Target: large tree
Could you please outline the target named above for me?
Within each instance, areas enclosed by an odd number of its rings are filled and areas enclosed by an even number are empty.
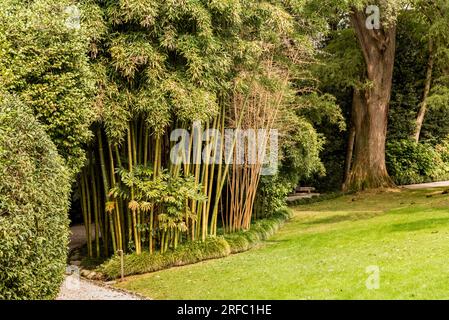
[[[396,42],[395,10],[389,10],[389,15],[383,19],[379,26],[368,27],[367,22],[371,20],[363,7],[353,7],[350,13],[350,20],[356,34],[358,42],[362,51],[366,67],[366,79],[370,82],[365,88],[354,91],[353,112],[353,120],[355,131],[355,135],[352,164],[344,185],[346,190],[358,190],[368,188],[387,187],[393,184],[388,174],[385,161],[385,147],[389,104],[391,93],[393,71]],[[381,2],[378,7],[383,9]]]
[[[326,12],[330,31],[348,28],[353,30],[358,48],[362,55],[363,65],[356,77],[351,77],[347,82],[353,89],[352,117],[352,124],[349,135],[350,141],[348,149],[347,172],[343,188],[347,190],[361,190],[370,188],[387,187],[394,185],[387,172],[385,157],[385,148],[387,129],[388,112],[391,93],[396,44],[396,22],[398,14],[406,8],[407,0],[380,0],[376,1],[356,0],[329,0],[327,1],[320,1],[322,10],[319,12]],[[353,64],[342,65],[341,74],[347,74],[346,69],[353,69]],[[350,61],[354,60],[344,55],[340,61]],[[326,37],[323,44],[326,45]]]

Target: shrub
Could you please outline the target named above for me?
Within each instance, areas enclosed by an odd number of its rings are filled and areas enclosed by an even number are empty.
[[[259,244],[261,240],[266,240],[276,232],[281,226],[285,221],[291,217],[291,211],[284,208],[273,214],[270,218],[261,219],[253,223],[250,230],[246,231],[242,231],[230,234],[225,235],[225,239],[229,244],[231,253],[237,253],[246,251],[250,249]]]
[[[0,299],[49,299],[55,297],[62,282],[66,259],[68,240],[68,220],[67,215],[70,186],[68,173],[63,165],[63,161],[57,153],[54,145],[41,126],[14,97],[7,95],[0,95]]]
[[[254,238],[249,240],[245,234],[250,232],[251,231],[246,232],[240,232],[232,234],[226,236],[226,240],[228,243],[230,247],[231,253],[235,253],[242,252],[249,250],[252,246],[255,241]]]
[[[387,143],[386,154],[388,171],[395,182],[400,185],[419,183],[444,179],[449,177],[449,164],[441,157],[445,155],[438,149],[445,149],[444,144],[437,148],[425,143],[419,143],[409,140],[401,140]]]
[[[255,204],[255,215],[259,218],[263,218],[271,216],[275,212],[276,212],[286,206],[286,198],[288,194],[296,185],[287,179],[279,175],[272,176],[261,176],[260,182],[258,186],[256,199]]]
[[[444,163],[449,164],[449,135],[442,139],[439,144],[437,144],[435,148],[436,152],[440,155],[441,159]]]
[[[41,123],[56,146],[60,155],[65,159],[68,168],[76,172],[83,166],[85,157],[83,147],[91,138],[90,126],[95,117],[94,109],[92,105],[95,89],[95,80],[87,55],[93,34],[102,28],[89,26],[86,20],[89,13],[86,8],[80,8],[81,18],[80,29],[73,29],[67,23],[71,17],[66,11],[69,5],[74,5],[72,0],[36,0],[32,1],[2,0],[0,4],[0,40],[4,49],[0,53],[0,76],[0,85],[8,91],[17,95],[26,104]]]

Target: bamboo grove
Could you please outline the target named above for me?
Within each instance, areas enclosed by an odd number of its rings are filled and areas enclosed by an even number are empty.
[[[243,155],[244,162],[236,164],[237,135],[223,143],[227,128],[269,131],[289,126],[281,122],[295,114],[291,107],[300,88],[295,81],[302,65],[310,60],[311,48],[309,39],[298,31],[293,6],[279,2],[239,1],[162,1],[124,0],[88,2],[85,6],[86,15],[82,18],[103,22],[96,26],[97,33],[91,44],[91,63],[98,77],[98,91],[94,106],[98,116],[92,128],[95,138],[87,147],[87,162],[79,176],[78,188],[88,241],[88,255],[93,256],[108,256],[120,250],[140,253],[144,250],[164,252],[188,241],[203,241],[220,233],[250,229],[261,172],[269,146],[268,134],[257,136],[257,145],[263,146],[257,163],[248,163],[248,154]],[[185,134],[173,137],[180,130]]]

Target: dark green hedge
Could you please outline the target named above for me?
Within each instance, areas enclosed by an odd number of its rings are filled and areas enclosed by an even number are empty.
[[[55,297],[63,279],[68,243],[68,222],[67,213],[70,188],[69,177],[62,160],[58,155],[55,147],[40,125],[14,97],[0,93],[0,299],[49,299]]]
[[[170,250],[163,254],[155,253],[151,255],[147,252],[137,255],[133,253],[124,256],[124,272],[125,276],[153,272],[171,267],[192,264],[200,261],[224,257],[234,253],[245,251],[255,246],[276,232],[281,225],[290,217],[291,213],[289,209],[282,209],[269,218],[259,220],[252,225],[249,231],[235,233],[208,239],[204,242],[194,242],[179,246],[176,250]],[[116,255],[100,266],[97,271],[107,279],[114,279],[120,277],[120,258]]]

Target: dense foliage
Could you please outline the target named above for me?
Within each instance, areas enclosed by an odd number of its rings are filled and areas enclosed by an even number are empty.
[[[312,14],[313,8],[297,2],[271,1],[148,1],[134,0],[130,1],[86,1],[81,9],[87,11],[83,24],[95,20],[99,26],[91,44],[91,63],[96,73],[98,92],[94,105],[99,117],[93,128],[96,140],[88,147],[88,162],[79,177],[78,185],[84,221],[94,222],[95,240],[87,242],[89,255],[109,255],[119,249],[140,252],[144,250],[164,252],[186,241],[205,240],[210,236],[215,236],[220,226],[228,232],[250,228],[253,212],[260,216],[272,213],[285,204],[285,196],[299,178],[323,170],[319,157],[323,141],[311,124],[328,115],[333,123],[343,121],[333,98],[328,95],[319,96],[308,69],[315,56],[314,38],[321,27],[318,21],[304,26],[302,13]],[[280,164],[279,176],[264,179],[259,189],[260,165],[230,165],[224,155],[224,143],[219,144],[216,137],[204,138],[201,130],[214,129],[224,135],[225,128],[279,130]],[[202,163],[174,162],[170,159],[172,146],[171,134],[174,129],[185,129],[189,134],[184,158],[196,159],[195,146],[205,147],[208,142],[220,158],[219,163],[210,163],[210,152]],[[176,185],[179,190],[191,190],[190,194],[170,191]],[[255,204],[258,197],[269,200]],[[88,235],[91,223],[85,223]],[[253,179],[243,179],[250,174]]]
[[[447,142],[440,144],[435,147],[426,143],[417,143],[407,139],[392,142],[387,145],[387,164],[391,175],[397,184],[402,185],[426,182],[446,180],[449,179],[449,168]]]
[[[69,175],[60,156],[44,129],[17,99],[9,95],[1,94],[0,99],[0,299],[50,299],[55,297],[59,290],[65,267],[68,242],[68,220],[67,215],[70,186]]]
[[[72,1],[39,0],[26,2],[18,0],[6,0],[0,2],[0,39],[2,46],[0,53],[0,86],[6,90],[19,96],[22,101],[30,106],[37,119],[43,124],[45,129],[57,147],[71,172],[76,173],[84,163],[85,155],[83,146],[92,136],[89,127],[95,116],[92,106],[92,99],[95,91],[93,74],[89,67],[87,54],[92,31],[84,24],[78,29],[76,23],[76,17],[72,17],[67,9]]]

